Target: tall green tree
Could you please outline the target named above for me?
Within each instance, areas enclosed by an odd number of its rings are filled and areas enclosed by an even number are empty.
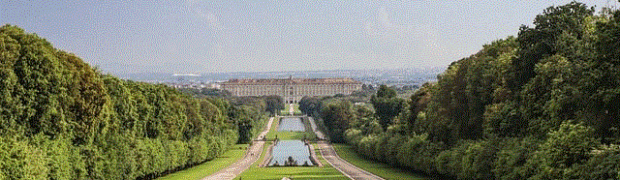
[[[266,106],[267,111],[271,113],[271,115],[274,115],[284,109],[285,105],[284,104],[283,98],[280,96],[267,96],[263,98],[265,98]]]
[[[312,116],[317,116],[318,118],[321,108],[321,99],[318,97],[308,97],[306,96],[302,98],[299,103],[299,108],[302,113]]]
[[[324,122],[326,127],[328,128],[330,137],[333,142],[346,142],[343,136],[344,132],[348,129],[351,122],[355,116],[352,108],[352,104],[347,101],[336,100],[336,101],[328,103],[326,106],[322,107],[321,112],[321,116]]]
[[[371,97],[371,102],[375,108],[376,114],[380,121],[379,121],[381,125],[385,130],[389,125],[393,124],[393,120],[402,110],[404,104],[404,100],[397,97],[394,89],[390,88],[385,85],[381,85],[378,90],[376,94]]]
[[[579,39],[583,38],[585,33],[581,27],[588,17],[592,16],[594,12],[594,8],[588,8],[584,3],[573,2],[557,7],[553,6],[544,10],[542,14],[536,16],[533,23],[535,27],[521,26],[519,31],[517,40],[520,47],[517,60],[513,61],[512,76],[510,82],[510,87],[514,90],[518,90],[533,77],[536,75],[534,70],[535,64],[544,59],[557,53],[559,49],[558,39],[564,34],[568,34]]]
[[[240,111],[233,111],[228,100],[216,98],[196,99],[167,86],[122,80],[110,75],[104,75],[73,54],[56,49],[44,39],[11,25],[3,25],[0,29],[0,179],[153,179],[167,173],[214,159],[239,140],[239,128],[244,134],[244,138],[251,137],[264,123],[265,103],[263,99],[243,99],[235,102],[250,107]]]

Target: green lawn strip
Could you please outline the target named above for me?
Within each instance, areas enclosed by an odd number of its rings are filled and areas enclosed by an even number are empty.
[[[266,136],[267,140],[273,140],[275,137],[276,132],[277,134],[277,127],[279,123],[280,118],[274,118],[274,121],[273,121],[269,131]]]
[[[273,143],[273,141],[269,141],[264,144],[262,152],[258,160],[250,166],[250,170],[252,168],[259,168],[259,166],[263,161],[265,157],[266,155],[267,157],[267,151],[269,148]]]
[[[337,170],[333,168],[329,167],[267,167],[263,168],[251,168],[247,170],[243,173],[234,179],[249,179],[272,180],[278,180],[284,177],[288,177],[295,180],[302,179],[323,179],[325,180],[348,179]]]
[[[290,104],[285,104],[285,105],[284,109],[282,109],[280,114],[283,115],[289,115],[289,112]]]
[[[170,180],[181,179],[185,180],[190,179],[200,179],[212,174],[224,168],[229,166],[233,163],[241,159],[247,150],[248,144],[239,144],[235,145],[221,156],[215,159],[193,167],[158,178],[158,180]],[[277,125],[275,118],[271,128],[272,129]],[[265,124],[268,122],[269,116],[265,121],[261,124]],[[253,136],[258,136],[259,133],[257,133]],[[262,132],[263,128],[259,131]]]
[[[178,179],[181,180],[185,180],[200,179],[212,174],[228,166],[242,158],[249,144],[238,144],[235,145],[221,156],[217,158],[199,165],[177,172],[168,175],[157,179],[160,180],[174,180]]]
[[[320,149],[319,149],[317,144],[316,143],[312,143],[314,150],[316,153],[317,158],[321,163],[323,166],[324,167],[334,168],[326,161],[328,160],[325,160],[320,152]]]
[[[287,104],[285,104],[285,108],[282,110],[281,110],[280,114],[283,115],[288,115],[291,113],[289,112],[290,106],[292,104]],[[292,103],[293,107],[294,113],[296,115],[302,115],[302,113],[299,109],[299,105],[297,104],[293,104]]]
[[[277,132],[272,134],[268,134],[267,137],[270,140],[274,139],[276,135],[281,140],[301,140],[304,136],[307,138],[313,139],[315,136],[313,133],[309,132],[298,132],[284,131],[282,132]]]
[[[299,104],[293,104],[293,109],[295,114],[301,113],[301,111],[299,109]]]
[[[379,162],[373,160],[369,160],[357,154],[351,146],[343,144],[331,144],[341,158],[356,166],[369,172],[384,178],[387,179],[411,180],[426,179],[424,176],[402,169],[391,166],[385,163]]]

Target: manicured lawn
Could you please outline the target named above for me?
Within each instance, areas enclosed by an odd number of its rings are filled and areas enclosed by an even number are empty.
[[[278,180],[284,177],[288,177],[295,180],[302,179],[316,179],[333,180],[340,179],[344,180],[348,178],[343,175],[335,169],[330,167],[291,167],[267,167],[263,168],[251,168],[247,170],[243,173],[234,179],[252,179],[273,180],[277,179]]]
[[[300,113],[302,112],[299,110],[299,104],[292,104],[293,106],[294,113],[297,113],[295,114]]]
[[[271,125],[270,130],[267,134],[266,137],[268,140],[273,140],[275,137],[276,132],[277,134],[277,127],[279,123],[280,118],[275,118]]]
[[[357,154],[351,146],[343,144],[332,144],[338,155],[343,159],[354,165],[374,174],[387,179],[412,180],[426,179],[424,176],[411,172],[402,169],[396,168],[384,163],[366,159]]]
[[[281,115],[289,115],[290,113],[289,114],[289,109],[291,104],[285,104],[285,108],[282,110],[281,111]],[[300,110],[299,109],[299,104],[292,104],[293,106],[294,114],[296,115],[300,115],[302,114]]]
[[[314,133],[306,132],[298,132],[284,131],[282,132],[275,132],[267,135],[267,138],[270,140],[274,139],[276,135],[281,140],[301,140],[304,136],[304,134],[306,138],[314,139],[315,135]]]
[[[222,155],[222,156],[215,159],[193,167],[185,170],[170,174],[163,177],[157,179],[160,180],[177,180],[175,179],[184,180],[194,180],[203,178],[216,172],[221,169],[225,168],[238,160],[243,157],[244,153],[246,152],[247,144],[236,144],[229,150]]]

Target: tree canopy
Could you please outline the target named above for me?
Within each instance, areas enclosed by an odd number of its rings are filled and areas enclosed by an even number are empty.
[[[427,83],[419,89],[398,109],[395,92],[383,85],[371,99],[375,119],[366,115],[369,111],[346,111],[363,105],[355,105],[349,108],[335,108],[334,100],[327,99],[321,102],[325,125],[336,122],[349,122],[329,129],[336,129],[329,135],[340,136],[363,156],[414,171],[460,179],[620,179],[620,129],[620,64],[620,11],[616,9],[605,9],[596,15],[594,9],[578,2],[572,2],[565,5],[549,7],[534,19],[533,27],[521,26],[518,36],[497,40],[483,46],[479,52],[454,62],[433,82]],[[348,114],[347,118],[335,117],[327,114]]]
[[[0,179],[152,179],[171,172],[211,160],[222,154],[231,145],[237,142],[247,142],[265,122],[264,107],[258,102],[236,106],[231,106],[228,100],[216,98],[193,98],[167,86],[122,80],[110,75],[105,75],[90,66],[75,55],[56,49],[46,40],[12,25],[5,25],[0,28],[0,103]]]

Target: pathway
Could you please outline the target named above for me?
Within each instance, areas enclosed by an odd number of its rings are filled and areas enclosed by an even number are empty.
[[[202,179],[203,180],[214,180],[233,179],[251,166],[255,162],[259,159],[261,153],[262,153],[265,142],[259,139],[266,136],[270,129],[272,123],[275,118],[271,117],[268,122],[265,129],[259,134],[258,138],[259,140],[255,140],[248,148],[248,150],[243,158],[229,166],[213,174]]]
[[[320,151],[325,160],[335,168],[345,175],[351,179],[358,180],[383,180],[383,178],[368,172],[351,164],[344,160],[339,157],[336,152],[333,148],[328,142],[324,141],[318,141],[316,146],[320,148]],[[315,133],[319,139],[325,139],[325,135],[319,130],[318,130],[314,120],[312,117],[309,117],[312,128]]]

